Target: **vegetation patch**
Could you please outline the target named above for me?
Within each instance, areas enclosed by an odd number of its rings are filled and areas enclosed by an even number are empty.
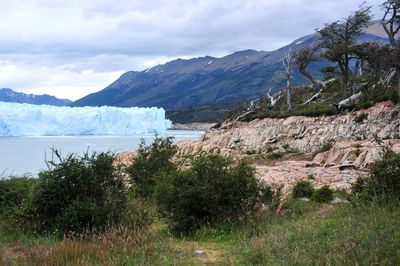
[[[211,224],[222,220],[228,223],[244,217],[253,213],[257,210],[261,203],[262,199],[269,199],[269,195],[263,194],[262,186],[255,177],[255,169],[246,162],[235,163],[231,160],[218,155],[202,155],[192,160],[190,169],[184,170],[179,170],[171,174],[157,185],[157,201],[160,207],[161,212],[167,219],[172,229],[179,234],[187,234],[205,224]]]
[[[296,184],[293,189],[292,193],[292,197],[295,198],[311,198],[314,192],[314,189],[309,181],[301,181],[297,183]]]
[[[370,165],[370,175],[365,177],[359,177],[352,187],[352,192],[356,197],[366,201],[378,201],[389,202],[393,200],[397,201],[400,196],[400,154],[389,149],[385,148],[383,152],[383,158]]]
[[[172,160],[173,156],[176,154],[177,148],[173,143],[173,138],[162,138],[156,137],[151,145],[146,145],[144,139],[142,139],[137,152],[137,156],[134,157],[131,164],[126,169],[126,171],[130,177],[133,185],[132,189],[138,196],[148,198],[153,196],[157,182],[161,179],[165,178],[170,172],[175,172],[177,167]]]
[[[330,187],[326,185],[324,185],[324,186],[314,191],[314,192],[312,195],[312,199],[317,202],[322,203],[329,203],[333,198],[333,192],[331,188],[330,190]]]

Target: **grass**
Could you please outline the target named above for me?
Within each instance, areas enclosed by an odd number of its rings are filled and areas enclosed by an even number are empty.
[[[0,265],[175,265],[370,265],[374,264],[385,265],[395,265],[400,263],[400,207],[394,207],[343,205],[329,205],[290,199],[284,205],[280,216],[276,217],[272,212],[262,212],[248,220],[228,226],[223,224],[212,227],[206,225],[188,237],[175,237],[171,235],[165,223],[160,219],[156,219],[151,226],[138,230],[134,230],[124,227],[114,228],[100,235],[90,235],[85,237],[58,239],[50,235],[44,236],[0,229]],[[206,256],[194,257],[194,251],[200,249],[206,252]]]
[[[399,219],[399,209],[393,210],[376,206],[367,208],[358,206],[356,211],[350,206],[335,207],[323,205],[302,218],[289,218],[284,222],[277,220],[265,227],[261,234],[248,240],[244,239],[245,244],[244,256],[251,265],[376,265],[397,265],[400,261],[400,252],[396,247],[400,244]],[[284,253],[284,260],[281,259]]]

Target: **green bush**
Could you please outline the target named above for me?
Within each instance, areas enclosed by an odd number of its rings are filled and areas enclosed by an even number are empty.
[[[295,198],[311,198],[314,192],[314,189],[309,181],[301,181],[297,182],[293,189],[292,193],[292,197]]]
[[[352,187],[352,194],[363,199],[369,200],[374,199],[383,199],[385,200],[394,198],[397,199],[400,197],[400,153],[397,153],[389,149],[385,149],[383,153],[383,157],[379,160],[374,163],[370,166],[370,175],[366,177],[359,177]]]
[[[121,176],[117,170],[113,167],[114,155],[109,153],[89,154],[80,157],[75,154],[70,154],[63,159],[58,152],[54,151],[55,159],[49,162],[48,161],[49,169],[39,173],[39,183],[31,204],[31,208],[27,208],[28,213],[33,211],[36,220],[39,225],[39,230],[46,232],[54,232],[67,233],[72,232],[77,233],[89,230],[102,230],[119,222],[124,214],[126,203],[126,190]]]
[[[133,183],[133,189],[138,195],[145,198],[150,197],[154,194],[154,190],[156,186],[157,180],[163,177],[169,173],[175,171],[176,165],[172,162],[172,158],[176,153],[177,149],[173,142],[173,138],[170,137],[166,138],[162,138],[156,137],[153,143],[146,147],[145,142],[142,138],[138,151],[138,155],[133,159],[132,163],[126,170],[130,177]]]
[[[328,116],[334,114],[335,110],[333,106],[327,103],[323,102],[319,103],[310,103],[305,105],[301,104],[302,105],[295,106],[289,114],[289,115],[298,116],[316,117],[325,115]]]
[[[312,200],[318,202],[322,203],[326,203],[330,202],[333,198],[333,192],[330,188],[329,186],[325,185],[319,189],[315,190],[312,197]]]
[[[14,213],[17,208],[30,196],[38,180],[36,179],[24,177],[13,177],[9,179],[4,179],[0,180],[0,216],[10,215],[10,214]]]
[[[157,199],[161,212],[167,219],[174,232],[182,234],[186,234],[202,225],[222,221],[228,222],[236,220],[252,213],[259,207],[262,201],[268,201],[272,199],[269,193],[271,192],[262,187],[256,178],[254,168],[246,162],[241,162],[235,163],[230,159],[217,155],[201,155],[191,161],[191,168],[184,170],[178,170],[171,174],[164,180],[160,182],[157,188]]]

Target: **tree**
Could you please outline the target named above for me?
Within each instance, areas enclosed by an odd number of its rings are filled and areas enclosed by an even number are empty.
[[[287,97],[287,110],[288,112],[291,111],[291,95],[292,75],[293,57],[293,53],[292,50],[289,49],[285,54],[285,56],[282,63],[285,70],[285,74],[284,74],[287,81],[286,89]]]
[[[384,15],[381,21],[381,23],[385,31],[389,38],[392,47],[396,47],[396,45],[400,43],[399,42],[398,35],[396,39],[396,35],[399,33],[400,27],[400,0],[386,0],[382,5],[382,6],[384,10]]]
[[[321,37],[322,43],[322,48],[326,49],[323,56],[327,59],[338,64],[344,82],[342,82],[345,95],[350,97],[351,90],[348,89],[349,77],[351,72],[349,64],[351,60],[356,58],[354,55],[354,47],[357,43],[357,39],[361,34],[363,29],[369,25],[372,18],[370,11],[371,7],[362,7],[347,18],[326,25],[324,28],[318,31]]]
[[[380,84],[385,85],[386,81],[389,82],[389,78],[395,74],[396,62],[396,58],[397,58],[395,49],[392,48],[388,45],[383,45],[378,43],[370,42],[366,42],[356,46],[355,50],[355,54],[364,62],[363,67],[363,71],[367,71],[367,73],[374,76],[378,80]]]
[[[316,91],[318,87],[318,84],[316,79],[312,76],[310,72],[307,71],[307,67],[313,62],[318,60],[319,58],[317,54],[317,51],[320,47],[320,42],[318,42],[314,45],[305,47],[297,51],[294,55],[294,64],[300,72],[302,74],[310,80],[313,85],[313,90]]]

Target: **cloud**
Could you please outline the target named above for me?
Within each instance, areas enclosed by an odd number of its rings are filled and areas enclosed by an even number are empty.
[[[243,49],[274,50],[302,36],[309,34],[326,23],[348,15],[360,5],[362,1],[339,0],[335,1],[315,0],[292,0],[288,1],[272,0],[169,0],[138,1],[124,0],[57,0],[53,1],[41,0],[24,0],[18,1],[0,0],[2,22],[0,28],[0,87],[10,87],[19,91],[44,92],[55,95],[75,99],[87,93],[102,89],[122,73],[129,70],[142,70],[155,64],[162,63],[174,58],[207,55],[219,56]],[[375,0],[368,3],[377,7],[381,1]],[[375,7],[375,13],[379,12],[379,8]]]

